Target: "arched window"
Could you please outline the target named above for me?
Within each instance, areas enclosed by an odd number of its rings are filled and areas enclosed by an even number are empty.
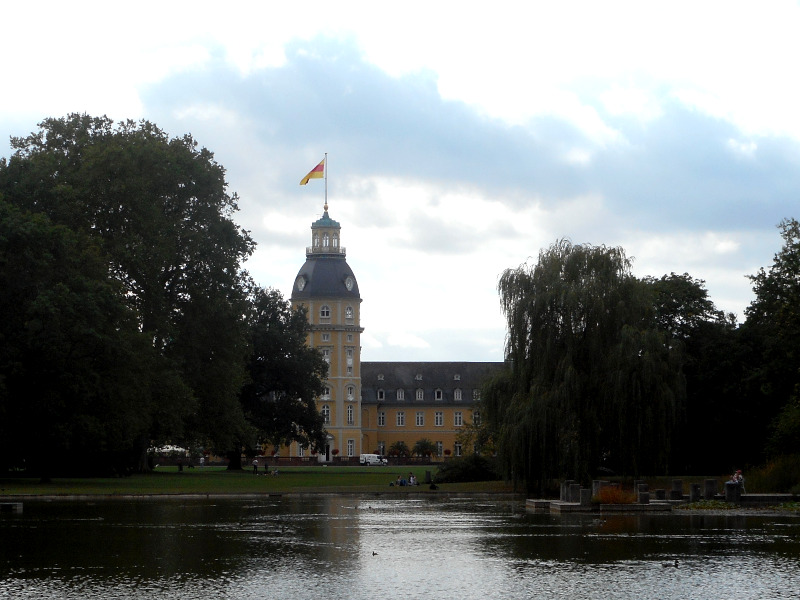
[[[396,393],[397,400],[401,401],[404,400],[404,390],[402,389],[398,389]]]
[[[323,247],[327,248],[329,245],[329,235],[327,232],[323,234]]]
[[[354,424],[354,412],[353,405],[348,403],[347,408],[347,421],[348,425],[350,425]]]
[[[354,386],[348,386],[347,389],[347,400],[349,401],[353,401],[354,399],[355,390]]]
[[[346,319],[353,319],[354,312],[352,306],[347,306],[345,310],[345,315]]]
[[[317,234],[315,234],[313,240],[313,245],[314,247],[318,247],[319,245],[319,235]]]
[[[330,407],[328,404],[324,404],[321,409],[321,413],[323,417],[323,421],[325,425],[330,424],[330,413],[331,415]]]
[[[461,401],[462,399],[462,390],[458,388],[454,390],[454,401]]]
[[[339,247],[338,246],[338,237],[335,233],[332,238],[332,246],[335,248]]]

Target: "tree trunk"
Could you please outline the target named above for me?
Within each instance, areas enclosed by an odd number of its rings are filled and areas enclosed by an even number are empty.
[[[243,469],[241,457],[241,451],[227,451],[226,455],[229,461],[228,463],[227,470],[241,470]]]

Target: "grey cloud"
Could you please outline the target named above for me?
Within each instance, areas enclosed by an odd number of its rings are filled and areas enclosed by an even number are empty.
[[[599,113],[607,125],[620,133],[624,141],[599,147],[568,122],[552,116],[537,117],[525,126],[513,126],[485,117],[465,103],[441,99],[432,73],[422,72],[393,78],[365,61],[353,43],[318,39],[289,46],[286,65],[240,76],[219,60],[205,70],[183,73],[150,88],[144,96],[148,114],[171,132],[178,131],[213,125],[173,120],[181,108],[200,101],[224,108],[240,117],[239,129],[248,134],[252,147],[238,151],[259,153],[265,165],[301,165],[300,173],[276,183],[276,200],[296,193],[297,182],[323,150],[330,151],[331,172],[356,177],[361,175],[407,177],[452,185],[464,181],[512,207],[539,199],[548,207],[563,198],[587,193],[602,196],[620,228],[641,230],[770,228],[795,209],[800,180],[797,166],[800,144],[787,138],[758,138],[753,158],[739,156],[728,146],[729,139],[746,139],[734,125],[688,108],[673,100],[664,105],[661,117],[644,125],[631,119]],[[584,165],[568,164],[563,157],[570,148],[589,148],[592,158]],[[232,134],[229,127],[199,141],[213,148]],[[316,149],[311,163],[307,165],[310,148]]]

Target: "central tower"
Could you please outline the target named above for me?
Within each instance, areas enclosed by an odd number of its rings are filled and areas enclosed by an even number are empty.
[[[291,298],[292,307],[305,306],[311,327],[308,345],[320,350],[329,367],[325,390],[316,405],[323,416],[328,437],[324,452],[318,456],[321,462],[328,462],[337,452],[343,456],[356,456],[364,451],[361,447],[361,422],[360,335],[364,330],[360,325],[360,309],[361,299],[356,279],[346,260],[346,250],[341,244],[341,225],[329,217],[326,201],[323,216],[311,225],[311,244],[306,250],[306,261],[295,278]]]

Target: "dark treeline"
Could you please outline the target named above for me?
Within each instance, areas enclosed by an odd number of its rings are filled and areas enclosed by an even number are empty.
[[[241,448],[253,448],[257,442],[282,443],[294,439],[313,447],[322,442],[323,424],[313,405],[327,369],[320,355],[304,346],[308,325],[304,312],[294,312],[278,292],[257,287],[241,266],[256,244],[233,220],[238,197],[228,194],[224,169],[188,135],[173,139],[150,122],[122,122],[76,114],[60,119],[47,119],[30,137],[12,138],[13,156],[0,161],[0,470],[23,469],[46,477],[64,473],[124,473],[146,469],[146,449],[153,444],[172,443],[230,454],[236,467]]]
[[[709,298],[703,282],[686,274],[640,279],[631,275],[630,262],[621,248],[571,244],[563,239],[540,253],[538,263],[504,271],[497,288],[508,324],[507,350],[509,370],[486,385],[482,395],[487,427],[506,475],[534,490],[542,489],[560,477],[584,481],[611,473],[630,476],[647,475],[721,473],[738,466],[758,465],[767,459],[800,453],[800,224],[789,218],[778,225],[784,242],[771,267],[751,276],[755,297],[739,326],[734,315],[721,312]]]

